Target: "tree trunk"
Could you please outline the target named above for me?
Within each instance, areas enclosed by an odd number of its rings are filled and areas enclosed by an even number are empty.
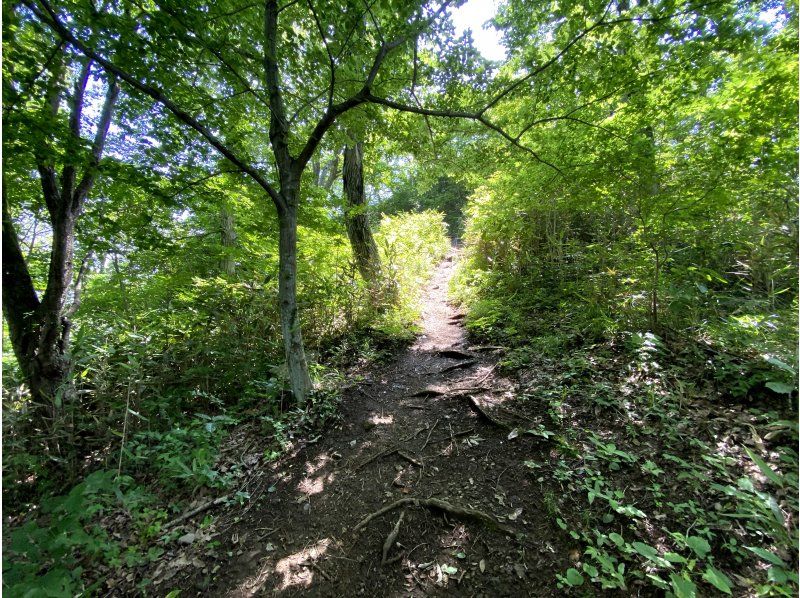
[[[368,217],[366,211],[367,205],[364,191],[363,172],[363,144],[359,142],[352,146],[347,146],[344,151],[343,186],[346,200],[345,215],[346,228],[358,269],[363,279],[371,286],[381,281],[381,265],[377,246],[370,230]]]
[[[297,214],[296,191],[283,189],[283,192],[288,208],[279,212],[279,296],[281,325],[289,380],[295,400],[299,405],[304,405],[312,388],[305,354],[297,302],[296,268],[297,254]]]
[[[233,253],[236,245],[236,235],[234,215],[229,205],[223,205],[220,215],[221,243],[223,247],[223,254],[220,266],[223,274],[229,277],[235,276],[236,272],[236,265]]]
[[[67,216],[53,223],[53,249],[50,260],[70,260],[57,267],[51,266],[48,281],[48,291],[40,303],[20,247],[15,228],[8,209],[5,185],[3,191],[2,243],[3,247],[3,309],[9,329],[11,343],[21,370],[27,381],[31,395],[29,412],[32,426],[50,435],[59,425],[64,404],[72,397],[68,384],[70,365],[66,352],[65,337],[66,327],[62,313],[71,274],[71,251],[74,238],[74,221]]]
[[[7,204],[6,188],[3,184],[3,307],[14,351],[31,392],[31,425],[48,433],[49,448],[57,454],[73,453],[74,446],[69,440],[70,431],[65,420],[66,407],[75,397],[71,379],[72,366],[68,350],[70,323],[66,302],[73,280],[73,258],[76,222],[96,179],[119,90],[116,78],[111,76],[107,83],[106,94],[89,154],[81,165],[72,155],[66,159],[59,176],[47,147],[37,146],[32,148],[37,164],[44,199],[52,228],[52,240],[46,288],[40,300],[34,287]],[[82,65],[69,101],[69,136],[62,142],[68,150],[85,141],[80,134],[85,92],[90,74],[90,61],[86,60]],[[61,108],[60,92],[65,66],[62,59],[53,69],[48,85],[47,115],[56,118]],[[77,177],[79,165],[83,167],[82,175]]]

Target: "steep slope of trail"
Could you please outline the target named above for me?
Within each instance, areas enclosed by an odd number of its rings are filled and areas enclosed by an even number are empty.
[[[534,440],[513,433],[513,412],[501,403],[512,396],[512,381],[496,376],[496,359],[487,348],[470,346],[459,315],[447,301],[447,289],[457,256],[454,252],[439,266],[424,299],[422,332],[415,344],[390,363],[363,373],[344,394],[342,423],[267,474],[260,486],[253,488],[251,504],[240,513],[240,520],[218,537],[222,549],[214,563],[201,559],[203,573],[185,580],[183,595],[246,597],[260,595],[376,596],[443,595],[491,596],[550,595],[554,590],[554,572],[568,565],[568,546],[543,509],[537,486],[523,464],[537,448]],[[367,516],[402,499],[421,499],[421,504],[406,502],[365,522]],[[501,420],[492,415],[503,411]]]

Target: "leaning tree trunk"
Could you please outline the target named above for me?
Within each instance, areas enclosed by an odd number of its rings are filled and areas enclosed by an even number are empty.
[[[381,280],[381,265],[377,245],[372,235],[366,210],[367,206],[364,190],[363,173],[363,144],[359,142],[351,146],[345,147],[344,153],[343,180],[343,187],[346,200],[345,215],[346,228],[355,259],[357,267],[363,279],[372,287]]]

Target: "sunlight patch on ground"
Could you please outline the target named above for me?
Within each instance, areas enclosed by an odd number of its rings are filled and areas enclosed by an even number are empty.
[[[335,473],[330,473],[314,477],[308,476],[302,479],[297,486],[297,490],[308,496],[321,493],[324,489],[326,484],[332,483],[335,479]]]
[[[283,577],[280,585],[274,589],[278,591],[284,590],[290,587],[309,587],[313,581],[314,577],[314,573],[310,566],[310,562],[316,561],[327,551],[331,543],[330,539],[326,538],[302,550],[301,550],[278,561],[274,571]]]
[[[330,539],[326,538],[308,547],[279,560],[273,567],[273,562],[270,560],[263,564],[257,574],[247,578],[234,590],[227,595],[231,597],[249,597],[263,594],[268,579],[273,573],[280,576],[280,580],[271,593],[282,591],[292,587],[299,587],[308,588],[314,580],[314,572],[310,565],[325,554],[331,543]]]
[[[394,423],[394,415],[379,414],[375,413],[370,416],[368,420],[371,424],[378,425],[390,425]]]
[[[305,464],[305,469],[307,474],[311,475],[317,472],[331,462],[331,457],[327,453],[323,453],[316,457],[315,461],[310,461]]]

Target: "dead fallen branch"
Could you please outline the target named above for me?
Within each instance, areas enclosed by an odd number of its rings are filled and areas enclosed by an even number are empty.
[[[499,529],[507,533],[514,533],[511,529],[501,524],[494,516],[479,510],[458,506],[436,498],[423,499],[417,498],[403,498],[383,507],[377,511],[367,516],[355,526],[354,531],[358,532],[368,525],[373,519],[398,508],[406,506],[419,506],[445,513],[455,518],[480,522],[493,528]]]
[[[388,554],[397,538],[399,533],[399,529],[405,515],[405,510],[401,512],[401,513],[395,525],[388,535],[383,545],[382,553],[381,566],[386,566]]]
[[[232,496],[228,494],[206,503],[184,513],[178,517],[166,523],[162,528],[165,530],[171,528],[180,523],[215,506],[216,506],[225,502]]]

